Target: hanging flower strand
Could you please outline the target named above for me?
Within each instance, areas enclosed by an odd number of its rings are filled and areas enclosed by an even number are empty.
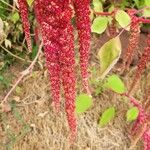
[[[83,83],[83,85],[88,94],[91,95],[90,92],[88,82],[88,66],[89,56],[90,46],[91,30],[90,13],[90,0],[74,0],[75,13],[76,17],[76,26],[78,30],[79,40],[80,49],[79,47],[80,55],[80,67]]]
[[[27,0],[18,0],[19,11],[20,13],[23,26],[24,29],[26,42],[27,42],[28,49],[31,53],[32,47],[31,43],[30,30],[30,24],[28,16],[28,5],[26,1]]]

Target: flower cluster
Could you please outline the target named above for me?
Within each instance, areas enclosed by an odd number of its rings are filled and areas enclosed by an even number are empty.
[[[132,61],[133,55],[134,57],[134,52],[137,50],[138,46],[139,39],[140,33],[140,23],[139,19],[135,14],[134,8],[133,10],[129,10],[128,13],[131,18],[130,33],[129,42],[126,52],[126,54],[123,59],[123,65],[124,69],[128,69]]]
[[[43,37],[45,55],[50,76],[51,85],[51,89],[53,101],[57,111],[59,111],[60,107],[60,90],[61,82],[62,80],[63,90],[64,88],[65,106],[69,125],[71,130],[72,136],[73,138],[76,133],[76,127],[75,106],[75,102],[76,92],[75,87],[76,83],[75,70],[74,45],[73,27],[71,23],[72,14],[72,10],[70,6],[70,0],[61,1],[57,0],[35,0],[34,5],[35,12],[36,16],[36,18],[40,26],[42,33],[42,39]]]
[[[90,12],[90,0],[74,0],[74,4],[76,17],[76,26],[78,30],[79,39],[80,49],[79,47],[80,55],[80,68],[83,81],[83,85],[86,91],[90,94],[90,92],[88,86],[88,63],[89,59],[90,41],[91,31],[90,16],[89,18]]]
[[[144,70],[147,64],[150,60],[150,33],[148,36],[147,47],[145,48],[142,56],[138,63],[136,72],[132,83],[130,88],[129,93],[130,93],[135,86],[137,82],[140,78],[142,74],[142,73]]]
[[[30,52],[32,48],[31,44],[30,31],[30,25],[28,17],[28,5],[26,1],[27,0],[18,0],[19,7],[19,11],[21,16],[22,21],[25,34],[25,38],[27,42],[27,45]]]

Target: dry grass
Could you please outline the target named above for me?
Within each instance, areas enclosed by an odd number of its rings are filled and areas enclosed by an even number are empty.
[[[46,76],[42,71],[34,72],[34,76],[31,76],[26,79],[25,80],[22,85],[23,92],[20,99],[17,103],[17,108],[20,113],[24,119],[29,125],[31,128],[30,132],[27,133],[25,137],[22,138],[14,145],[13,150],[71,150],[69,149],[78,150],[127,150],[129,146],[129,140],[128,136],[127,125],[125,121],[125,113],[127,109],[127,105],[117,98],[116,103],[117,114],[115,119],[113,123],[108,126],[104,128],[99,128],[97,124],[100,114],[108,107],[113,105],[113,102],[111,100],[111,96],[106,93],[93,99],[94,101],[94,106],[89,111],[82,115],[78,117],[78,135],[75,143],[70,147],[68,138],[69,132],[64,110],[62,105],[62,110],[58,115],[53,111],[53,107],[51,105],[50,99],[49,82]],[[21,128],[17,123],[14,118],[14,116],[10,113],[8,115],[9,121],[8,125],[13,128],[15,128],[15,132],[19,132]],[[134,148],[137,150],[139,148]],[[6,138],[3,142],[5,142]]]

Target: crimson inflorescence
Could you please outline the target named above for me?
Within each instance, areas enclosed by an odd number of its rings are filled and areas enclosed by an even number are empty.
[[[37,42],[39,37],[38,35],[40,31],[42,35],[42,39],[44,46],[44,51],[47,65],[50,76],[52,97],[54,105],[58,112],[60,108],[60,95],[61,81],[63,86],[65,98],[65,106],[69,125],[73,135],[77,134],[76,133],[77,125],[76,127],[75,106],[76,90],[75,88],[76,84],[75,67],[74,44],[73,27],[71,23],[72,15],[72,2],[75,6],[76,18],[76,23],[79,35],[80,51],[81,72],[85,89],[89,92],[88,87],[88,69],[87,71],[89,57],[90,39],[90,15],[89,17],[90,11],[90,0],[57,0],[34,0],[34,10],[39,29],[39,30],[35,29],[36,36],[35,39]],[[27,4],[26,0],[19,0],[19,8],[22,19],[23,24],[27,43],[29,49],[31,49],[30,31],[30,27],[28,19],[28,11]]]
[[[129,42],[126,52],[126,54],[123,59],[123,65],[125,68],[123,69],[128,69],[132,61],[133,56],[135,51],[138,47],[139,38],[140,34],[140,22],[138,17],[136,15],[135,17],[134,10],[129,10],[128,13],[131,18],[130,33]]]
[[[27,0],[18,0],[19,8],[20,13],[22,21],[25,34],[25,37],[29,51],[31,51],[32,47],[31,44],[30,29],[30,23],[28,17],[28,5],[26,1]]]
[[[149,33],[147,43],[147,47],[145,48],[142,56],[138,63],[137,68],[133,81],[129,90],[130,93],[132,90],[135,86],[138,80],[140,79],[143,72],[147,64],[150,60],[150,35]]]
[[[91,30],[90,17],[90,0],[74,0],[74,4],[76,17],[76,26],[78,30],[79,39],[80,49],[79,47],[80,55],[80,68],[83,81],[83,85],[88,94],[90,94],[89,88],[88,85],[88,64],[89,58],[90,42]]]
[[[139,129],[143,127],[144,124],[146,124],[146,128],[145,126],[144,131],[142,134],[142,138],[144,143],[144,150],[149,150],[150,148],[150,128],[148,123],[150,119],[150,115],[146,112],[145,111],[141,104],[139,104],[139,102],[137,100],[130,96],[126,95],[126,96],[130,98],[130,102],[136,107],[138,108],[139,112],[139,114],[136,121],[135,122],[132,128],[132,135],[134,135],[139,132]]]
[[[76,135],[77,125],[76,126],[75,107],[76,90],[75,88],[76,84],[75,69],[74,44],[73,27],[71,23],[72,14],[72,10],[70,6],[72,1],[68,0],[63,1],[57,0],[35,0],[34,5],[35,12],[37,20],[40,26],[42,33],[42,39],[43,37],[45,55],[49,72],[50,76],[51,85],[51,89],[53,101],[57,111],[59,111],[60,105],[60,93],[61,81],[63,86],[65,98],[65,106],[69,125],[71,130],[72,138]]]

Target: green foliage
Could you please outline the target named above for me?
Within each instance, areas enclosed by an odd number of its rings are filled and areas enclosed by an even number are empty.
[[[109,76],[106,80],[106,84],[105,82],[104,87],[110,89],[115,92],[121,94],[125,93],[126,92],[126,88],[124,84],[120,78],[116,75],[113,75]]]
[[[102,12],[103,10],[103,8],[102,4],[100,0],[93,0],[93,7],[95,8],[93,8],[95,12]]]
[[[27,0],[28,6],[29,4],[30,8],[34,0]]]
[[[129,122],[136,120],[138,116],[139,112],[138,108],[137,107],[134,107],[130,108],[127,112],[126,116],[126,120]]]
[[[104,111],[100,119],[99,123],[100,127],[102,127],[108,124],[115,116],[115,108],[114,107],[110,107]]]
[[[104,78],[114,66],[117,62],[120,56],[121,52],[121,44],[120,39],[121,38],[118,37],[114,38],[105,43],[100,49],[98,53],[98,55],[100,62],[100,78]]]
[[[115,18],[118,22],[119,24],[122,28],[126,28],[131,22],[131,18],[130,17],[126,12],[122,10],[118,10],[115,16]]]
[[[146,8],[145,7],[143,14],[144,17],[150,17],[150,8]],[[145,6],[149,6],[150,7],[150,1],[149,0],[145,0]]]
[[[78,96],[76,100],[75,107],[76,105],[76,113],[79,114],[83,113],[84,112],[92,106],[92,98],[86,94],[82,94]]]
[[[19,13],[18,12],[14,12],[11,17],[11,21],[12,20],[14,24],[20,19]]]
[[[108,18],[107,17],[103,17],[99,16],[100,17],[96,17],[94,20],[91,28],[92,32],[100,34],[104,32],[106,30],[108,23]]]

